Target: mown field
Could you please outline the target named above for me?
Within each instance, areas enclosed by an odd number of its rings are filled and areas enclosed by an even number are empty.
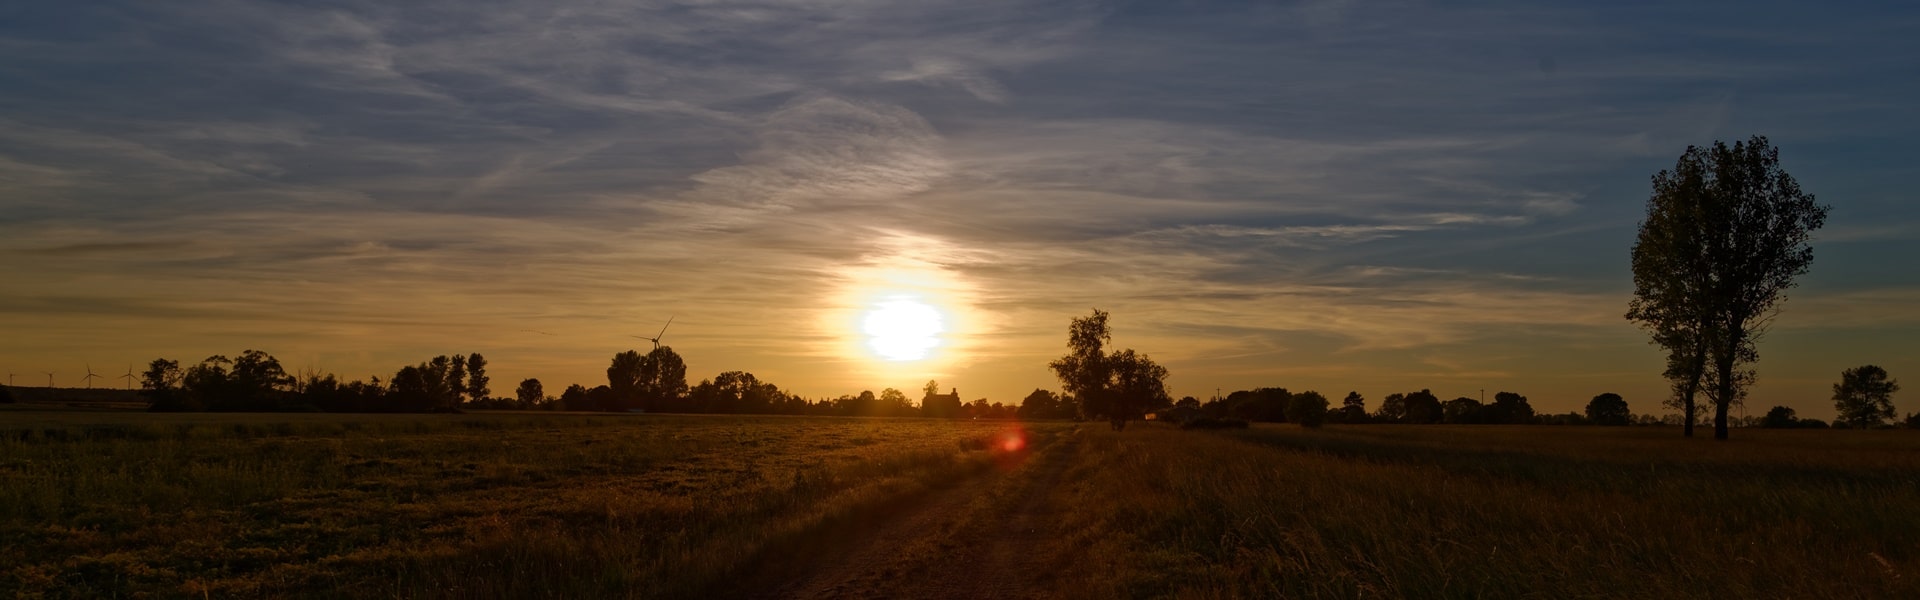
[[[1069,423],[1025,424],[1015,445],[1007,423],[827,418],[544,415],[170,415],[6,411],[0,422],[0,597],[671,597],[815,595],[893,597],[1034,596],[1047,597],[1613,597],[1920,598],[1920,436],[1908,431],[1741,431],[1728,443],[1681,439],[1667,428],[1331,426],[1318,432],[1283,426],[1211,433],[1137,424],[1123,433]]]

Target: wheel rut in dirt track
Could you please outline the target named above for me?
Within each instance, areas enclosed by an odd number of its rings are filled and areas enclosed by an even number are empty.
[[[1049,557],[1037,556],[1045,548],[1053,519],[1048,499],[1061,482],[1079,447],[1078,431],[1064,431],[1026,457],[1025,463],[1009,471],[980,476],[919,499],[918,503],[821,550],[798,575],[782,581],[748,580],[742,593],[728,596],[764,598],[908,598],[947,599],[1043,597],[1049,595],[1041,586]]]

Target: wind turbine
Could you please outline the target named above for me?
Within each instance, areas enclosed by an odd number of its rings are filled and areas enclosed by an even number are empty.
[[[101,377],[92,372],[91,369],[90,364],[88,364],[86,374],[83,378],[84,385],[90,390],[92,379]]]
[[[126,389],[130,390],[131,382],[135,377],[134,372],[133,374],[131,363],[129,365],[127,373],[118,377],[126,380]]]
[[[54,387],[54,372],[45,372],[49,378],[49,387],[50,389]]]
[[[660,346],[659,340],[663,338],[666,330],[671,324],[674,318],[673,316],[670,316],[669,320],[659,333],[655,337],[633,336],[628,336],[639,339],[643,339],[651,341],[655,350],[658,350]]]

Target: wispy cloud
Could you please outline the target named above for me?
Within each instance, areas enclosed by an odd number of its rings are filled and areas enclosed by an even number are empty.
[[[1043,368],[1068,317],[1095,305],[1115,311],[1118,340],[1172,365],[1184,394],[1218,386],[1407,386],[1431,379],[1541,385],[1584,400],[1574,358],[1629,373],[1651,353],[1624,319],[1625,255],[1652,174],[1690,144],[1766,132],[1784,147],[1790,170],[1839,209],[1823,240],[1911,251],[1906,175],[1913,81],[1912,12],[1516,3],[1457,8],[1410,3],[1307,2],[1289,5],[970,2],[499,2],[163,5],[113,2],[22,12],[0,24],[0,258],[0,325],[27,350],[0,350],[7,363],[195,357],[259,344],[300,363],[359,374],[453,350],[488,350],[505,376],[590,382],[628,334],[677,315],[671,338],[699,375],[741,368],[815,396],[938,378],[1004,401],[1053,382]],[[886,286],[907,287],[953,305],[955,362],[881,374],[844,346],[846,314]],[[1878,283],[1847,268],[1831,289],[1799,289],[1784,328],[1854,327],[1899,320],[1908,272]],[[1657,368],[1623,388],[1658,394]]]

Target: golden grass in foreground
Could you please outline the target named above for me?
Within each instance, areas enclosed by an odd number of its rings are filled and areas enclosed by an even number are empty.
[[[998,425],[931,421],[717,417],[245,415],[10,414],[0,427],[0,596],[49,597],[168,596],[473,597],[654,597],[694,595],[772,540],[805,533],[830,522],[855,523],[868,511],[985,468],[991,461],[981,449]]]
[[[1330,427],[1319,432],[1274,425],[1242,432],[1200,433],[1158,428],[1090,433],[1065,501],[1081,507],[1062,524],[1061,546],[1087,548],[1084,567],[1062,586],[1067,595],[1086,597],[1539,597],[1920,598],[1920,436],[1908,431],[1740,431],[1731,443],[1681,439],[1673,429],[1509,427]]]
[[[742,569],[794,574],[791,582],[837,569],[864,589],[835,591],[889,598],[974,594],[982,581],[1017,582],[1034,595],[1080,598],[1457,597],[1673,597],[1920,598],[1920,436],[1910,431],[1740,431],[1730,443],[1685,439],[1665,428],[1335,426],[1315,432],[1284,425],[1213,433],[1140,425],[1123,432],[1042,423],[1030,461],[982,450],[1003,425],[944,421],[760,417],[594,417],[531,415],[172,415],[9,412],[0,416],[0,597],[224,596],[389,597],[693,597],[745,587],[744,593],[789,589],[743,577]]]

